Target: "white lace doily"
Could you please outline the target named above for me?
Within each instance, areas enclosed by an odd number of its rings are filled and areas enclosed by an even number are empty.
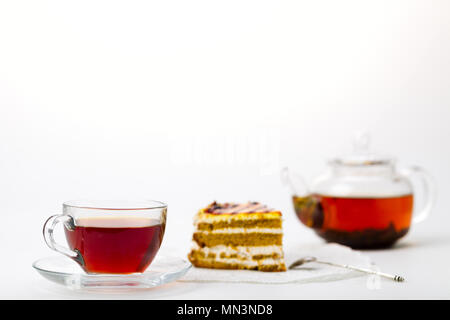
[[[350,278],[365,275],[362,273],[343,268],[336,267],[314,263],[308,263],[295,270],[289,270],[285,272],[267,272],[243,270],[228,270],[197,268],[193,267],[183,278],[177,281],[192,282],[236,282],[273,284],[292,283],[302,283],[332,281]],[[285,256],[286,266],[289,266],[293,261],[306,256],[312,256],[327,261],[351,265],[366,268],[371,268],[371,263],[370,259],[359,252],[338,244],[318,244],[316,245],[307,245],[285,248]]]

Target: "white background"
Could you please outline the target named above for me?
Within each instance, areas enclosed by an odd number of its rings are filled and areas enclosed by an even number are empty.
[[[91,1],[1,1],[0,6],[0,242],[0,298],[62,298],[73,297],[52,287],[43,294],[39,286],[43,284],[31,268],[32,260],[52,253],[43,242],[41,229],[46,217],[60,212],[62,201],[75,199],[151,198],[169,203],[168,223],[162,251],[184,256],[190,244],[192,219],[197,210],[212,201],[260,201],[282,210],[285,218],[285,236],[290,241],[320,241],[298,222],[293,212],[288,191],[281,185],[278,171],[287,164],[310,180],[324,169],[326,158],[350,151],[353,134],[360,129],[372,133],[372,150],[395,156],[401,165],[420,164],[434,175],[439,189],[439,198],[431,218],[411,231],[400,248],[371,253],[380,266],[412,273],[420,280],[408,289],[391,287],[373,294],[358,280],[329,284],[328,290],[312,285],[289,290],[274,289],[266,296],[256,287],[240,288],[226,285],[183,287],[180,292],[138,296],[142,298],[184,298],[239,297],[236,292],[256,297],[286,298],[291,297],[450,297],[450,273],[441,267],[449,261],[449,215],[446,201],[450,186],[450,2],[444,1]],[[395,252],[403,252],[409,259],[403,259]]]

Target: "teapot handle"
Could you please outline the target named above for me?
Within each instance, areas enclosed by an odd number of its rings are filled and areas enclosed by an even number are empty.
[[[410,178],[417,176],[420,180],[423,187],[424,196],[424,203],[423,207],[419,210],[414,209],[412,222],[415,224],[419,223],[427,219],[431,212],[436,200],[436,184],[432,176],[426,171],[422,168],[418,166],[413,166],[402,170],[404,175]]]
[[[281,180],[282,184],[289,187],[293,195],[302,196],[306,196],[310,194],[310,192],[306,183],[304,179],[299,175],[295,173],[294,174],[290,173],[289,169],[285,166],[281,171]]]

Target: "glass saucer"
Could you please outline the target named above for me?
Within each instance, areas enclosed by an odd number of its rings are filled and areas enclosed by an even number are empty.
[[[33,263],[33,267],[45,278],[51,281],[75,290],[84,289],[107,289],[137,289],[150,288],[174,281],[183,276],[192,266],[188,261],[175,257],[157,255],[152,263],[144,273],[129,274],[125,275],[109,274],[86,274],[77,263],[67,257],[61,256],[46,257],[38,260]]]

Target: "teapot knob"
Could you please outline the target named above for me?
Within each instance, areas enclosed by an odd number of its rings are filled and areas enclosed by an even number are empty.
[[[371,140],[371,139],[370,135],[368,131],[360,131],[355,133],[353,140],[353,148],[355,153],[358,154],[368,154],[369,152],[369,148]]]

